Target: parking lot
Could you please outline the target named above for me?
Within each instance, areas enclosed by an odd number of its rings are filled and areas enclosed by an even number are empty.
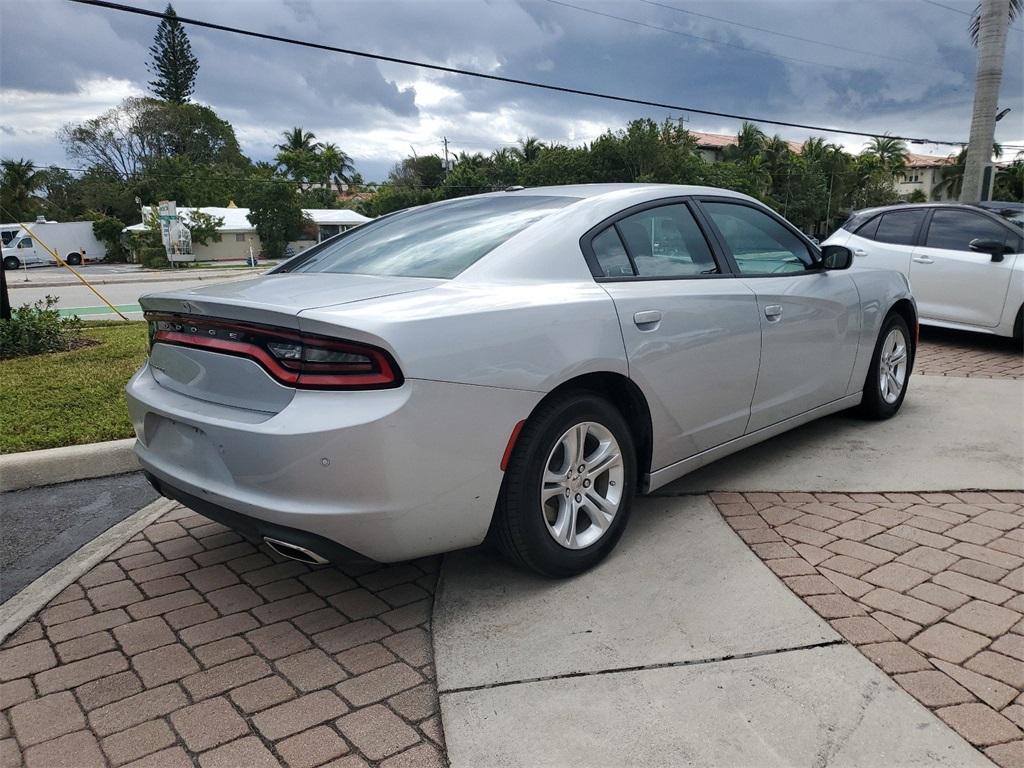
[[[753,470],[725,478],[706,471],[645,501],[618,551],[597,570],[569,582],[548,582],[516,572],[479,550],[384,567],[313,569],[255,548],[219,525],[179,507],[163,515],[74,582],[4,643],[0,656],[3,764],[148,766],[403,766],[509,764],[591,764],[705,762],[712,753],[742,764],[775,753],[777,763],[811,764],[824,744],[836,763],[893,759],[901,764],[1021,764],[1024,759],[1024,497],[1019,490],[1023,359],[1009,344],[958,333],[925,330],[908,405],[916,406],[885,425],[898,429],[945,418],[936,405],[951,394],[982,403],[975,434],[943,435],[942,452],[964,472],[934,477],[927,472],[929,447],[901,461],[898,482],[886,473],[862,474],[856,452],[882,451],[880,427],[837,416],[817,428],[853,458],[830,475],[786,470],[807,463],[817,432],[799,431],[771,441],[780,462],[767,485]],[[945,388],[915,402],[915,385],[923,393],[937,382]],[[735,457],[740,463],[762,456],[756,448]]]

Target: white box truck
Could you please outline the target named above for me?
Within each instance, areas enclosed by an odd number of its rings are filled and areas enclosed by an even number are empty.
[[[2,264],[4,269],[10,270],[28,266],[56,266],[56,261],[42,244],[46,245],[73,266],[92,261],[99,261],[105,257],[105,245],[94,236],[91,221],[77,222],[62,222],[39,221],[31,223],[0,224],[0,236],[2,240]]]

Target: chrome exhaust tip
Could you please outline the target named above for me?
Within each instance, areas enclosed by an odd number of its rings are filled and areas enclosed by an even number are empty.
[[[323,565],[329,562],[327,559],[312,551],[303,547],[269,537],[264,537],[264,542],[275,552],[284,557],[311,565]]]

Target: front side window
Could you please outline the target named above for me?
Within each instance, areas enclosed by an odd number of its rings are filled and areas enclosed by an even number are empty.
[[[882,242],[900,245],[914,245],[917,231],[926,214],[926,209],[917,209],[888,212],[879,217],[879,223],[873,239]]]
[[[969,243],[974,239],[993,240],[1004,243],[1012,236],[1008,229],[984,216],[972,212],[950,209],[939,209],[934,212],[929,227],[925,243],[925,247],[962,251],[970,251]]]
[[[31,238],[24,238],[17,244],[17,248],[24,249],[33,248],[33,242]]]
[[[733,255],[741,275],[763,275],[796,273],[815,268],[816,264],[807,246],[796,234],[767,214],[755,208],[741,204],[705,201],[701,205],[715,224]]]
[[[441,205],[409,210],[382,218],[353,230],[334,242],[325,245],[300,263],[287,267],[292,272],[336,273],[439,278],[452,279],[492,250],[537,221],[578,200],[570,197],[533,195],[471,197],[452,201]]]

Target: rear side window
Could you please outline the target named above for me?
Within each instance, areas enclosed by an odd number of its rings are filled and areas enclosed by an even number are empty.
[[[968,251],[970,242],[975,239],[994,240],[1005,243],[1009,239],[1015,243],[1016,239],[1006,227],[981,215],[967,211],[947,209],[938,209],[933,214],[924,246],[949,250]]]
[[[637,275],[641,277],[679,277],[712,274],[719,272],[709,246],[687,206],[683,204],[672,204],[645,210],[620,220],[615,226],[626,245],[635,265]]]
[[[634,276],[634,271],[625,249],[614,226],[611,226],[594,237],[591,244],[601,271],[601,276],[608,277]]]
[[[886,213],[879,217],[879,223],[873,239],[880,242],[903,245],[913,245],[916,241],[916,236],[918,229],[926,214],[926,209],[918,209],[914,210],[903,210]]]
[[[437,206],[409,210],[362,226],[338,238],[337,242],[328,244],[307,259],[289,268],[290,272],[336,273],[441,278],[452,279],[492,250],[529,226],[578,200],[570,197],[531,195],[466,197]]]

